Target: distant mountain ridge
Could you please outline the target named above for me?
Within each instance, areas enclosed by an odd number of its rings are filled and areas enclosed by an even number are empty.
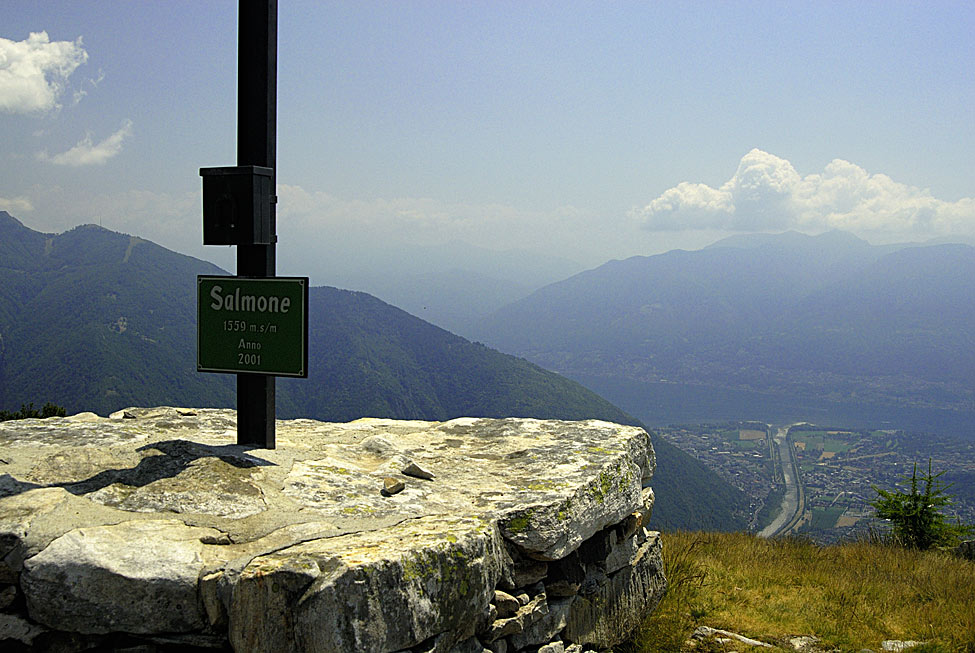
[[[528,294],[532,291],[584,269],[582,265],[549,253],[530,252],[522,250],[495,250],[460,242],[453,242],[432,246],[410,244],[374,234],[368,240],[326,230],[322,235],[326,244],[291,243],[289,251],[297,251],[307,267],[299,273],[333,286],[364,291],[438,326],[465,336],[471,324],[501,307]]]
[[[696,252],[679,251],[612,262],[546,287],[482,320],[476,338],[574,378],[591,377],[647,383],[670,383],[782,395],[816,401],[867,401],[878,405],[919,406],[950,410],[970,410],[975,399],[975,250],[969,245],[874,246],[841,231],[811,237],[794,233],[733,237]],[[653,420],[648,411],[636,412],[641,419]]]
[[[235,406],[234,376],[198,373],[195,366],[196,274],[226,274],[207,262],[172,252],[145,240],[87,224],[58,235],[35,232],[6,213],[0,211],[0,408],[17,409],[24,402],[54,401],[72,412],[91,410],[102,414],[131,405]],[[310,290],[309,379],[278,379],[278,416],[344,421],[366,416],[437,420],[461,416],[517,416],[566,419],[595,418],[636,425],[640,422],[582,386],[528,362],[463,339],[364,293],[318,286]],[[666,442],[654,438],[660,470],[654,485],[658,497],[653,524],[661,528],[739,529],[746,503],[742,493]]]

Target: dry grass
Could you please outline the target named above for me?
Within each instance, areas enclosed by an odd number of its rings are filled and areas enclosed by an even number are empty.
[[[862,542],[825,547],[798,540],[765,540],[741,533],[675,533],[664,534],[664,558],[671,590],[628,648],[628,652],[679,651],[697,624],[726,629],[769,642],[781,641],[787,636],[814,635],[822,639],[822,645],[844,651],[879,650],[883,639],[928,641],[927,651],[975,651],[975,564],[943,553],[912,551],[889,545]]]

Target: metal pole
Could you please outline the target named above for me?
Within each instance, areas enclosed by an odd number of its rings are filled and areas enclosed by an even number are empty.
[[[276,162],[276,73],[277,51],[277,0],[239,0],[238,56],[238,81],[237,166],[252,165],[275,168]],[[275,448],[275,376],[239,372],[237,376],[237,443],[270,449]],[[274,277],[276,273],[276,231],[275,206],[271,204],[271,245],[239,245],[237,255],[237,275],[247,277]],[[272,177],[272,193],[276,192],[276,177]]]

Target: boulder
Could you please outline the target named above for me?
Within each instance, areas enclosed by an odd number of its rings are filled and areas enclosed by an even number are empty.
[[[598,421],[570,422],[523,419],[457,419],[442,423],[369,419],[339,425],[307,420],[278,421],[276,450],[236,446],[235,413],[225,409],[129,408],[105,419],[92,414],[0,423],[0,609],[7,638],[25,643],[41,635],[103,648],[119,637],[161,646],[231,646],[238,651],[467,651],[572,650],[575,643],[606,648],[619,642],[656,605],[664,586],[658,536],[643,529],[654,499],[647,484],[654,467],[653,449],[644,430]]]

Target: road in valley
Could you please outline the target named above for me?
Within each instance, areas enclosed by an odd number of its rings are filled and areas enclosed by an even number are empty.
[[[758,535],[765,538],[771,537],[788,532],[795,526],[804,509],[804,496],[798,475],[798,466],[792,442],[788,436],[789,426],[778,428],[774,440],[774,444],[778,449],[780,462],[786,488],[779,513]]]

